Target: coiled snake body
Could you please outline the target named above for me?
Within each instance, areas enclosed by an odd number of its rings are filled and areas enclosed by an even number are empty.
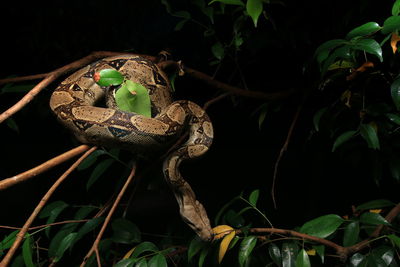
[[[125,55],[103,59],[85,67],[74,73],[61,83],[52,94],[50,101],[50,107],[61,123],[71,130],[79,142],[110,147],[118,147],[127,149],[139,155],[147,156],[166,149],[170,145],[188,128],[189,134],[188,140],[179,148],[168,155],[163,164],[163,168],[165,179],[169,183],[178,202],[182,219],[204,240],[211,240],[212,232],[207,214],[202,204],[197,201],[194,193],[189,184],[184,180],[179,171],[179,165],[184,160],[198,157],[205,153],[211,145],[213,136],[213,130],[211,122],[204,110],[193,102],[183,100],[172,102],[170,85],[167,77],[155,64],[139,56]],[[117,69],[125,78],[141,84],[149,91],[152,109],[152,118],[129,112],[122,111],[115,108],[94,106],[105,99],[108,88],[98,86],[93,78],[93,74],[103,69]]]

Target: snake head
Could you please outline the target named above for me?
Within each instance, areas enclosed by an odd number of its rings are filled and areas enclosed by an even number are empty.
[[[213,232],[211,227],[210,222],[205,209],[199,201],[196,200],[190,204],[184,205],[181,207],[180,212],[181,215],[186,224],[190,226],[202,240],[207,241],[211,241],[213,238]]]

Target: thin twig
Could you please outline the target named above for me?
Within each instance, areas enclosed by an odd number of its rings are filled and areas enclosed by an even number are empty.
[[[23,182],[40,174],[66,161],[86,151],[90,148],[88,145],[80,145],[80,146],[70,150],[47,161],[31,169],[24,172],[8,178],[4,179],[0,181],[0,191],[8,188],[18,183]]]
[[[28,228],[28,231],[33,230],[44,228],[52,226],[65,224],[72,223],[77,223],[86,222],[90,220],[88,219],[84,219],[80,220],[69,220],[57,222],[52,223],[48,224],[35,226],[31,227]],[[16,227],[10,226],[0,225],[0,228],[5,229],[18,230],[23,229],[20,227]]]
[[[95,252],[98,265],[99,266],[101,266],[99,253],[98,250],[98,246],[105,231],[111,219],[111,218],[115,211],[126,190],[133,179],[136,171],[136,163],[134,163],[132,167],[131,172],[128,177],[126,181],[115,200],[97,236],[91,248],[85,257],[83,261],[80,266],[83,267],[92,254]]]
[[[81,162],[94,151],[98,148],[97,147],[93,147],[83,155],[62,174],[58,179],[50,188],[42,198],[30,216],[25,223],[21,230],[17,235],[15,240],[13,244],[3,259],[0,263],[0,267],[6,267],[9,263],[20,245],[24,237],[30,226],[39,213],[46,204],[48,200],[59,186],[68,176],[74,169],[76,169]]]

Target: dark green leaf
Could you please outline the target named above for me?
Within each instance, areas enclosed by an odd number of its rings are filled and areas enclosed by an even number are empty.
[[[348,45],[344,45],[334,50],[324,62],[322,65],[321,72],[322,75],[326,75],[325,74],[330,67],[336,62],[338,58],[342,60],[351,59],[353,53],[349,51],[351,51],[352,46]]]
[[[252,19],[255,27],[257,27],[257,23],[258,19],[261,14],[263,10],[263,5],[262,0],[247,0],[246,6],[246,10],[249,15]]]
[[[167,262],[165,258],[162,254],[159,253],[153,257],[149,260],[148,265],[150,267],[167,267]]]
[[[389,166],[390,172],[392,176],[396,181],[400,182],[400,158],[397,157],[393,155],[389,160]]]
[[[112,266],[114,267],[133,267],[135,264],[135,259],[123,259],[119,261],[114,265]]]
[[[50,215],[46,222],[47,226],[48,225],[52,224],[56,220],[58,216],[63,210],[69,206],[68,204],[62,201],[57,201],[56,203],[59,204],[53,208],[50,213]],[[46,236],[49,237],[51,227],[47,227],[45,230]]]
[[[356,207],[356,211],[366,210],[371,209],[375,209],[387,207],[388,207],[396,205],[392,202],[386,199],[377,199],[379,200],[375,200],[364,203]]]
[[[1,93],[26,93],[33,89],[33,87],[36,85],[34,84],[17,85],[7,84],[0,90]]]
[[[351,31],[346,35],[346,39],[351,39],[355,37],[361,36],[365,36],[370,35],[380,30],[381,28],[379,24],[375,22],[368,22],[356,28]]]
[[[331,215],[325,215],[312,220],[307,222],[300,228],[300,232],[314,236],[322,238],[325,238],[334,233],[343,222],[344,221],[340,216],[333,214],[329,214]]]
[[[264,105],[266,106],[261,107],[260,114],[259,113],[258,124],[260,130],[261,128],[261,127],[266,117],[268,110],[268,105]]]
[[[148,267],[148,264],[146,258],[142,258],[137,262],[136,262],[134,266],[137,267]]]
[[[375,225],[390,225],[390,223],[383,217],[380,214],[376,213],[368,212],[364,212],[360,217],[360,222],[363,223]]]
[[[151,242],[146,241],[141,243],[140,243],[133,252],[131,256],[131,258],[136,258],[140,255],[145,252],[157,252],[160,250]]]
[[[357,243],[359,235],[360,230],[358,221],[353,221],[346,225],[344,232],[343,243],[343,245],[346,247],[351,246]]]
[[[90,155],[82,161],[77,168],[80,171],[88,168],[94,164],[97,160],[97,158],[101,155],[105,154],[106,152],[103,150],[97,150],[93,152]]]
[[[77,212],[76,212],[74,216],[74,220],[81,220],[86,218],[90,213],[96,209],[96,207],[90,206],[84,206],[80,208],[79,208]]]
[[[97,82],[98,85],[103,86],[112,86],[110,85],[116,86],[121,85],[124,80],[124,78],[122,74],[116,70],[114,69],[104,69],[99,72],[100,78]]]
[[[282,259],[281,252],[279,248],[275,243],[271,243],[268,248],[269,254],[274,263],[278,266],[281,266],[282,264]]]
[[[321,262],[324,263],[325,253],[325,246],[323,245],[314,245],[312,246],[314,250],[315,249],[317,253],[320,257],[321,258]]]
[[[214,44],[211,48],[211,50],[215,58],[219,59],[217,60],[222,60],[225,54],[225,50],[223,45],[221,44],[223,43],[218,42]]]
[[[392,12],[391,12],[393,16],[395,16],[399,15],[400,11],[400,0],[396,0],[392,7]]]
[[[387,236],[400,250],[400,237],[397,236],[393,234]]]
[[[209,251],[210,250],[206,247],[204,248],[203,248],[200,254],[198,262],[198,267],[202,267],[204,263],[206,257]]]
[[[191,16],[189,12],[182,10],[181,11],[177,11],[172,13],[173,16],[183,18],[187,20],[191,18]]]
[[[386,248],[383,254],[379,255],[384,262],[386,266],[390,266],[390,265],[393,261],[394,257],[394,253],[393,249],[389,248]]]
[[[104,218],[102,217],[97,217],[85,222],[85,223],[78,231],[74,242],[76,242],[82,238],[82,237],[96,228],[100,223],[104,221]]]
[[[240,0],[213,0],[208,3],[211,4],[215,2],[218,2],[229,5],[237,5],[244,6],[243,2]]]
[[[382,52],[382,50],[378,42],[373,39],[359,39],[355,44],[353,47],[353,49],[365,51],[366,52],[374,55],[378,57],[381,62],[383,61]]]
[[[241,214],[231,209],[229,210],[228,210],[224,216],[224,220],[226,224],[230,225],[235,228],[240,228],[244,225],[245,221]]]
[[[313,122],[315,129],[318,133],[319,130],[319,127],[321,118],[323,115],[328,109],[328,107],[323,107],[325,108],[322,108],[316,112],[313,118]]]
[[[11,117],[7,119],[6,122],[8,127],[13,130],[17,133],[19,133],[19,128],[16,122],[13,118],[11,118]]]
[[[115,92],[115,100],[118,108],[125,111],[132,112],[142,115],[146,117],[151,117],[151,103],[149,93],[147,89],[143,85],[128,80]]]
[[[286,242],[282,244],[282,266],[285,267],[296,267],[295,259],[296,259],[298,252],[298,248],[296,244],[291,242],[290,243]]]
[[[141,235],[140,231],[136,225],[128,220],[122,218],[118,218],[113,221],[111,226],[112,226],[113,231],[112,240],[117,243],[129,244],[141,242]]]
[[[257,242],[257,237],[255,236],[246,236],[242,241],[240,245],[238,256],[238,258],[240,266],[244,266],[244,265],[251,253],[255,246]]]
[[[366,124],[362,123],[360,126],[360,133],[363,138],[367,143],[369,148],[377,150],[381,149],[380,148],[380,144],[378,136],[376,130],[370,124]]]
[[[15,230],[10,234],[5,237],[0,243],[0,256],[2,251],[7,249],[11,247],[14,242],[16,238],[17,233],[18,235],[19,230]]]
[[[334,152],[337,148],[338,147],[349,140],[350,139],[358,132],[354,130],[350,130],[343,133],[339,136],[336,139],[334,143],[332,148],[332,152]]]
[[[296,266],[299,267],[309,267],[311,266],[308,254],[307,253],[304,249],[301,249],[296,258]]]
[[[240,239],[238,236],[235,236],[231,241],[228,247],[228,250],[232,249],[237,243]]]
[[[367,258],[368,266],[379,267],[386,267],[388,266],[383,259],[377,256],[376,254],[372,253],[370,254],[369,254]]]
[[[384,34],[392,33],[393,32],[400,29],[400,16],[395,15],[397,16],[392,16],[386,19],[383,25],[382,32]]]
[[[187,19],[183,19],[177,23],[174,28],[174,31],[180,31],[183,27],[189,20]]]
[[[398,111],[400,110],[400,78],[396,78],[392,84],[391,87],[391,94],[392,100],[394,103]]]
[[[249,197],[249,201],[251,205],[256,206],[259,196],[259,191],[258,189],[253,191],[252,192]]]
[[[388,119],[392,122],[398,125],[400,125],[400,116],[399,116],[396,114],[390,113],[386,113],[388,114],[385,114]]]
[[[54,262],[56,262],[60,260],[67,249],[72,245],[77,234],[78,233],[71,233],[64,237],[59,246],[56,252],[56,254],[54,258],[53,259]]]
[[[350,258],[349,263],[350,261],[350,266],[354,267],[363,266],[362,264],[365,259],[365,256],[359,253],[356,253]]]
[[[65,201],[55,201],[51,203],[46,205],[40,213],[38,217],[42,219],[50,216],[53,214],[53,210],[57,210],[62,209],[67,206],[69,205],[64,202]]]
[[[330,40],[322,44],[317,48],[315,52],[315,56],[316,58],[318,63],[320,64],[325,60],[328,58],[330,51],[341,45],[348,43],[346,40],[342,39],[332,39],[334,40]]]
[[[209,243],[203,241],[196,235],[192,240],[189,245],[188,252],[188,261],[190,262],[193,257],[203,248]]]
[[[113,159],[105,159],[96,165],[96,166],[92,172],[86,185],[87,190],[89,190],[89,189],[97,180],[112,164],[115,160]]]
[[[22,253],[25,265],[25,266],[30,267],[31,267],[35,266],[33,262],[32,254],[33,250],[32,244],[33,242],[32,237],[28,234],[23,243],[22,249]]]
[[[63,239],[73,231],[75,231],[74,230],[78,224],[68,224],[64,226],[63,227],[63,228],[57,232],[57,233],[52,239],[49,246],[48,254],[49,258],[51,258],[55,257],[58,250]]]

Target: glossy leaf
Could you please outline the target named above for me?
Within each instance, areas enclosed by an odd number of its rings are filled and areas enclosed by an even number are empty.
[[[165,258],[162,254],[158,253],[158,254],[154,256],[149,260],[148,265],[150,267],[167,267],[167,262]]]
[[[259,191],[258,189],[253,191],[252,191],[249,197],[249,201],[251,205],[256,206],[259,196]]]
[[[386,199],[378,199],[376,200],[370,201],[362,204],[356,207],[356,211],[366,210],[373,209],[388,207],[396,205],[394,203]]]
[[[115,160],[113,159],[105,159],[96,165],[90,176],[86,185],[87,190],[89,190],[92,185],[96,182],[101,175],[107,171],[107,170],[112,164]]]
[[[400,11],[400,0],[396,0],[392,7],[391,14],[394,16],[399,15]]]
[[[246,10],[249,15],[252,19],[255,27],[257,27],[257,23],[258,19],[261,14],[263,10],[263,5],[262,0],[247,0],[246,6]]]
[[[217,60],[222,60],[225,55],[225,50],[223,45],[221,44],[223,43],[218,42],[214,44],[211,48],[211,50],[215,58],[219,59]]]
[[[16,238],[17,233],[18,235],[19,230],[15,230],[10,234],[5,237],[0,243],[0,256],[2,251],[10,248],[14,242]]]
[[[274,263],[278,266],[282,266],[282,257],[281,252],[279,248],[275,243],[271,243],[268,248],[269,254]]]
[[[119,261],[114,265],[112,266],[114,267],[133,267],[135,264],[135,260],[133,259],[123,259]]]
[[[375,225],[390,225],[390,223],[383,217],[380,214],[376,213],[368,212],[364,212],[360,217],[360,222],[363,223]]]
[[[396,114],[390,113],[386,113],[388,114],[385,114],[388,119],[392,122],[398,125],[400,125],[400,116]]]
[[[380,148],[380,144],[378,136],[376,131],[373,126],[370,125],[372,124],[366,124],[362,123],[360,126],[360,133],[363,138],[367,143],[369,148],[377,150],[381,149]]]
[[[148,267],[148,264],[146,258],[143,258],[141,259],[137,262],[136,262],[134,266],[137,267]]]
[[[116,86],[122,84],[122,83],[124,80],[124,78],[122,74],[116,70],[114,69],[103,69],[97,74],[95,74],[94,78],[98,85],[103,86],[112,86],[110,85]]]
[[[324,263],[325,255],[325,246],[323,245],[314,245],[312,246],[314,250],[315,249],[317,253],[320,257],[321,258],[321,262]]]
[[[56,262],[60,260],[67,249],[72,245],[77,234],[78,233],[71,233],[64,237],[59,246],[57,250],[54,258],[54,262]]]
[[[129,80],[126,80],[123,84],[115,93],[115,100],[117,105],[120,110],[131,112],[142,115],[146,117],[151,117],[151,103],[149,93],[147,89],[142,85]]]
[[[400,237],[396,235],[392,234],[387,236],[400,250]]]
[[[282,244],[282,251],[281,249],[282,255],[282,267],[296,267],[296,263],[295,260],[297,256],[298,250],[298,248],[296,244],[291,242],[286,242]]]
[[[106,154],[107,153],[103,150],[97,150],[93,152],[90,155],[82,161],[77,168],[80,171],[88,168],[92,166],[97,160],[100,155]]]
[[[384,252],[380,255],[379,255],[380,257],[384,262],[386,266],[391,266],[389,265],[393,263],[394,256],[394,252],[392,248],[386,248]]]
[[[228,225],[219,225],[217,226],[216,226],[212,229],[214,234],[214,239],[219,239],[232,232],[235,229]]]
[[[394,103],[398,111],[400,111],[400,78],[396,78],[392,84],[391,85],[391,94],[392,100]]]
[[[317,218],[305,223],[300,229],[300,232],[310,235],[322,238],[325,238],[334,233],[343,222],[344,221],[340,216],[333,214],[329,214],[331,215],[325,215]]]
[[[378,42],[373,39],[359,39],[361,40],[357,40],[357,41],[353,47],[353,48],[357,50],[361,50],[373,55],[377,56],[382,63],[383,60],[381,47]]]
[[[228,250],[230,243],[235,236],[235,231],[231,231],[229,234],[225,235],[223,239],[220,244],[219,249],[218,257],[218,261],[220,264],[225,255],[227,250]]]
[[[386,19],[383,25],[382,32],[384,34],[392,33],[393,32],[400,29],[400,16],[395,15],[397,16],[392,16]]]
[[[240,228],[244,225],[245,221],[241,214],[231,209],[227,211],[224,216],[224,220],[230,225],[231,225],[236,228]]]
[[[57,202],[53,202],[49,207],[50,207],[54,208],[50,211],[49,216],[46,222],[46,224],[52,224],[57,218],[62,211],[69,206],[68,204],[62,201],[55,201]],[[51,227],[47,227],[45,230],[46,236],[49,237]],[[47,212],[46,210],[46,212],[45,215]]]
[[[65,225],[62,229],[57,232],[55,236],[51,239],[48,251],[48,255],[50,259],[51,258],[55,257],[59,248],[61,243],[66,236],[73,232],[76,227],[79,224],[67,224],[69,225]]]
[[[188,261],[190,262],[193,257],[197,254],[199,253],[199,251],[207,245],[207,242],[202,241],[198,236],[195,236],[192,240],[189,245],[188,252]]]
[[[362,265],[365,259],[365,256],[359,253],[356,253],[352,256],[351,257],[349,261],[350,265],[351,266],[353,267],[364,266]]]
[[[240,266],[244,266],[245,263],[249,257],[257,242],[257,237],[255,236],[246,236],[242,241],[240,245],[238,256],[239,264]]]
[[[96,217],[86,222],[83,225],[79,230],[75,239],[75,243],[76,242],[82,238],[85,235],[95,229],[98,225],[104,221],[104,218],[102,217]]]
[[[140,255],[145,252],[158,252],[159,250],[156,245],[155,245],[151,242],[146,241],[141,243],[140,243],[133,252],[131,256],[131,258],[136,258]]]
[[[308,254],[307,253],[304,249],[301,249],[296,258],[296,266],[299,267],[309,267],[311,266]]]
[[[332,39],[334,40],[330,40],[322,44],[317,48],[315,52],[315,56],[317,60],[318,63],[320,64],[325,60],[328,58],[329,54],[331,51],[339,46],[347,43],[347,41],[343,39]]]
[[[83,206],[78,209],[74,216],[74,220],[80,220],[84,219],[92,212],[98,208],[91,206]]]
[[[55,201],[46,205],[43,209],[39,214],[39,218],[43,219],[44,218],[51,216],[53,214],[53,210],[57,210],[62,208],[63,207],[68,206],[68,204],[63,201]]]
[[[351,246],[357,243],[360,231],[359,222],[357,221],[353,221],[346,225],[346,226],[344,230],[343,245],[346,247]]]
[[[346,39],[351,39],[355,37],[361,36],[365,36],[370,35],[380,30],[381,28],[379,24],[375,22],[368,22],[352,30],[346,35]]]
[[[244,6],[243,2],[240,0],[213,0],[208,3],[210,4],[214,4],[212,3],[218,2],[229,5],[237,5]]]
[[[141,241],[141,236],[140,231],[136,225],[128,220],[121,218],[117,218],[119,219],[115,219],[112,223],[111,226],[113,230],[113,234],[111,238],[114,242],[118,243],[127,244],[137,243]]]
[[[357,131],[353,130],[349,130],[351,131],[347,131],[338,136],[335,141],[332,148],[332,152],[333,152],[341,145],[349,140],[356,135]]]
[[[33,256],[32,258],[33,249],[32,245],[33,241],[32,237],[28,234],[25,238],[25,239],[22,246],[22,253],[25,266],[29,267],[33,267],[35,266],[33,262]]]

